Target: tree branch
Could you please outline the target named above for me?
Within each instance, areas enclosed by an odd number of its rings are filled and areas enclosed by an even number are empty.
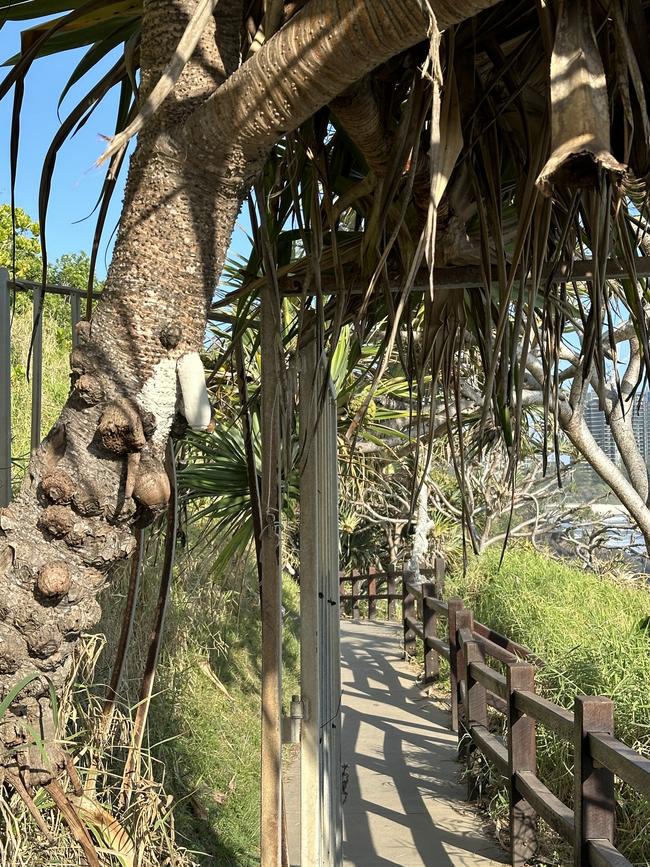
[[[460,4],[444,0],[382,0],[311,0],[308,4],[197,109],[184,127],[176,131],[181,144],[185,143],[190,153],[206,156],[208,166],[216,153],[227,145],[231,153],[239,150],[244,161],[256,167],[268,151],[283,134],[293,130],[348,87],[385,61],[426,38],[430,23],[429,7],[437,17],[438,28],[443,29],[467,19],[496,4],[499,0],[473,0]]]

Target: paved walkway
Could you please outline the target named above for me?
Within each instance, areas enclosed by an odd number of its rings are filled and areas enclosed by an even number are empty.
[[[344,813],[344,864],[348,867],[483,867],[508,863],[504,853],[482,834],[480,819],[464,802],[465,786],[459,782],[460,767],[456,761],[456,735],[448,729],[449,715],[424,698],[416,682],[414,669],[401,660],[399,628],[368,622],[354,624],[345,620],[341,625],[343,699],[342,758],[347,779]]]

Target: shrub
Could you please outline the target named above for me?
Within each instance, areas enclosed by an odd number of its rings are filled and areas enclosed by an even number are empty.
[[[470,564],[466,575],[456,574],[448,582],[449,592],[463,597],[477,619],[527,646],[547,663],[537,676],[538,688],[543,695],[564,707],[572,708],[575,694],[605,695],[615,700],[615,733],[619,740],[650,757],[650,594],[644,586],[613,574],[597,575],[526,546],[516,546],[507,552],[499,569],[500,551],[490,550]],[[650,803],[625,785],[618,785],[618,845],[631,862],[650,864]],[[572,804],[572,748],[541,728],[538,737],[539,776],[566,804]]]

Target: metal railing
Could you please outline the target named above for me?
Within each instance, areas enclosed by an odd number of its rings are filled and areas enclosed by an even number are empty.
[[[14,292],[28,292],[32,294],[33,324],[32,352],[30,373],[31,385],[31,400],[30,415],[31,431],[30,442],[32,451],[41,443],[43,357],[43,322],[40,313],[45,295],[49,294],[67,296],[70,301],[71,346],[76,346],[77,340],[76,326],[80,319],[81,300],[87,293],[83,290],[66,286],[58,286],[27,280],[10,280],[6,268],[0,268],[0,507],[7,506],[11,500],[12,492],[12,436],[11,413],[11,332],[12,296]]]

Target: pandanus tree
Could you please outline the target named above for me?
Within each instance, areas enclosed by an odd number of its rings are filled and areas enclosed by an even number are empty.
[[[644,212],[650,155],[646,91],[650,83],[647,53],[647,4],[642,0],[552,2],[476,0],[251,0],[151,0],[109,3],[26,0],[3,7],[2,15],[24,20],[47,13],[67,13],[28,32],[0,95],[14,87],[14,153],[25,74],[40,53],[82,44],[92,46],[70,79],[75,85],[108,50],[123,44],[124,53],[65,119],[46,159],[39,219],[44,232],[51,172],[60,143],[114,85],[121,88],[117,135],[111,144],[100,226],[129,135],[137,131],[115,250],[101,300],[79,330],[79,345],[71,357],[72,389],[60,419],[33,455],[21,493],[0,518],[0,691],[10,699],[1,722],[0,768],[21,793],[52,782],[68,763],[53,739],[52,695],[62,690],[79,635],[99,617],[96,597],[116,563],[132,554],[135,531],[166,506],[171,493],[164,463],[172,424],[180,404],[199,427],[206,422],[196,397],[196,362],[237,213],[265,166],[274,168],[272,193],[257,185],[261,258],[256,273],[244,273],[236,310],[245,318],[259,289],[316,298],[316,310],[335,338],[344,323],[352,323],[361,344],[369,324],[386,319],[383,347],[387,359],[396,347],[421,407],[432,382],[440,382],[443,407],[451,416],[460,396],[460,359],[470,337],[484,368],[483,426],[496,419],[516,465],[526,361],[535,328],[543,351],[545,406],[549,414],[556,400],[559,348],[567,314],[561,277],[578,257],[593,259],[583,308],[585,372],[598,363],[608,306],[607,269],[612,256],[626,269],[628,305],[647,368],[646,287],[634,269],[639,247],[631,219]],[[278,239],[269,238],[269,218],[281,208],[299,233],[288,262],[280,263]],[[347,431],[352,443],[373,388]],[[475,266],[450,277],[440,266]],[[423,413],[416,413],[415,426],[427,424]]]

